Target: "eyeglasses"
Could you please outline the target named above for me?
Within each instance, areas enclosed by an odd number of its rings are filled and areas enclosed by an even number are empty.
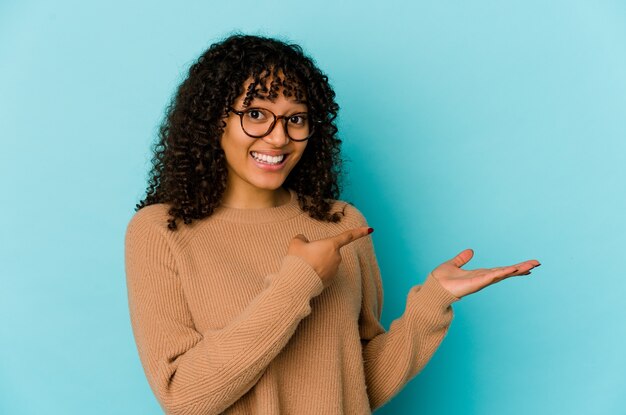
[[[285,134],[292,140],[298,142],[305,141],[313,135],[315,122],[311,120],[307,112],[293,113],[295,114],[278,116],[268,109],[258,107],[250,108],[240,111],[230,107],[229,110],[240,116],[242,130],[249,136],[253,138],[261,138],[266,136],[273,130],[277,120],[283,119]]]

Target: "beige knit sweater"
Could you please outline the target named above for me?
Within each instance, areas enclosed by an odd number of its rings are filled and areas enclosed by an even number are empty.
[[[131,219],[126,230],[125,249],[126,272],[130,317],[140,359],[151,388],[167,414],[368,414],[388,401],[428,362],[446,334],[453,316],[451,304],[459,299],[446,290],[431,276],[408,292],[404,314],[392,322],[387,332],[379,322],[383,300],[383,289],[371,236],[361,238],[341,248],[342,261],[331,286],[325,289],[316,272],[302,258],[286,254],[290,239],[300,232],[311,240],[329,237],[358,226],[367,226],[364,216],[353,206],[341,201],[334,202],[333,211],[343,211],[345,215],[339,223],[318,222],[300,209],[295,192],[290,190],[292,197],[288,204],[264,209],[238,209],[221,206],[211,216],[188,225],[179,224],[179,231],[167,230],[167,204],[156,204],[141,208]]]

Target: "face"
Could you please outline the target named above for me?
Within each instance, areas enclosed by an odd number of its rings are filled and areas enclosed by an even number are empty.
[[[243,131],[240,117],[231,111],[226,121],[226,126],[220,141],[221,146],[224,151],[228,169],[227,192],[240,194],[241,193],[257,194],[261,191],[275,191],[281,187],[302,156],[308,141],[298,142],[290,140],[284,129],[284,119],[277,120],[271,132],[263,138],[252,138]],[[244,93],[236,99],[232,107],[239,111],[253,107],[260,107],[270,110],[277,116],[294,114],[304,112],[308,109],[305,103],[294,101],[293,97],[285,98],[280,91],[277,98],[273,101],[257,98],[253,99],[248,107],[243,107]],[[261,155],[285,157],[279,164],[270,164],[266,161],[260,160]]]

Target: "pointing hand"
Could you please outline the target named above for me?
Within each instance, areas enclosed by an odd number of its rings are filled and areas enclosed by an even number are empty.
[[[368,227],[359,227],[344,232],[335,236],[310,242],[303,234],[298,234],[290,241],[287,255],[295,255],[304,259],[316,272],[322,280],[324,288],[328,287],[332,282],[341,261],[340,248],[354,241],[371,233]]]

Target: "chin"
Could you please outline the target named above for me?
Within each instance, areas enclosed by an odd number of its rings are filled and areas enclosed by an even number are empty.
[[[263,182],[255,181],[251,181],[250,184],[257,188],[267,190],[277,190],[282,187],[285,181],[283,180],[277,181],[279,180],[273,181],[275,180],[270,180],[266,181],[261,181]]]

